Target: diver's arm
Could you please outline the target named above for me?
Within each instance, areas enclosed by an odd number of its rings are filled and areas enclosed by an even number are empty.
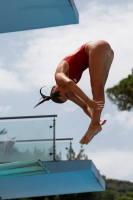
[[[68,99],[75,103],[76,104],[81,108],[82,108],[85,113],[91,118],[92,118],[92,112],[91,108],[88,108],[90,107],[86,104],[88,103],[86,103],[81,99],[73,93],[71,93],[68,97]]]
[[[88,104],[89,107],[95,109],[102,109],[104,106],[102,102],[97,102],[93,100],[90,99],[76,84],[62,72],[57,73],[55,75],[55,79],[56,79],[58,84],[63,86],[63,85],[67,86],[68,89],[75,94],[81,99]]]

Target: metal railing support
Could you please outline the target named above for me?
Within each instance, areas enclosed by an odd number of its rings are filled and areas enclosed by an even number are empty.
[[[56,158],[56,140],[55,131],[55,127],[56,123],[55,122],[55,117],[53,120],[53,159],[55,162]]]
[[[72,148],[72,143],[70,139],[70,161],[72,158],[71,159]]]

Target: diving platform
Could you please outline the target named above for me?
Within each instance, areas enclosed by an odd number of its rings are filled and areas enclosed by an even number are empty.
[[[75,5],[74,0],[0,0],[0,33],[4,33],[20,31],[28,30],[45,28],[50,27],[60,26],[72,24],[77,24],[79,21],[79,15],[77,9]]]
[[[87,160],[61,161],[44,161],[37,160],[39,161],[18,162],[5,164],[0,164],[0,196],[2,200],[7,199],[23,198],[34,197],[56,195],[68,194],[88,192],[92,192],[101,191],[105,190],[105,182],[97,169],[91,160]]]

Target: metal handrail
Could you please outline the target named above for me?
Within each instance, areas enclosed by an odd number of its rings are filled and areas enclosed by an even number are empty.
[[[35,116],[22,116],[8,117],[1,117],[0,120],[4,120],[13,119],[23,119],[36,118],[46,118],[53,117],[57,117],[57,115],[37,115]]]
[[[26,140],[15,140],[14,138],[15,142],[35,142],[48,141],[53,141],[53,139],[40,139]],[[58,138],[54,140],[58,141],[69,140],[73,140],[73,138]],[[0,140],[0,143],[4,143],[6,141],[4,140]],[[8,138],[7,137],[7,139],[8,139]],[[10,139],[10,138],[9,137],[9,139]],[[12,140],[12,139],[11,138],[11,140]]]

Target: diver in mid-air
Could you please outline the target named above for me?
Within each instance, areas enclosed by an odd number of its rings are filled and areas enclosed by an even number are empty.
[[[96,41],[92,41],[87,43],[83,45],[75,51],[63,59],[58,66],[55,72],[55,77],[56,85],[52,87],[51,91],[50,96],[46,96],[41,93],[41,87],[40,92],[43,98],[44,99],[35,106],[35,107],[46,101],[51,100],[56,103],[63,103],[70,100],[76,104],[83,109],[86,114],[91,118],[91,122],[87,131],[80,141],[81,144],[88,144],[95,135],[102,130],[102,126],[107,120],[100,120],[102,110],[104,106],[105,101],[104,92],[104,88],[113,59],[114,53],[109,44],[105,41],[101,40]],[[92,90],[93,100],[90,99],[77,85],[77,84],[81,78],[83,71],[88,68],[89,70],[91,86]]]

